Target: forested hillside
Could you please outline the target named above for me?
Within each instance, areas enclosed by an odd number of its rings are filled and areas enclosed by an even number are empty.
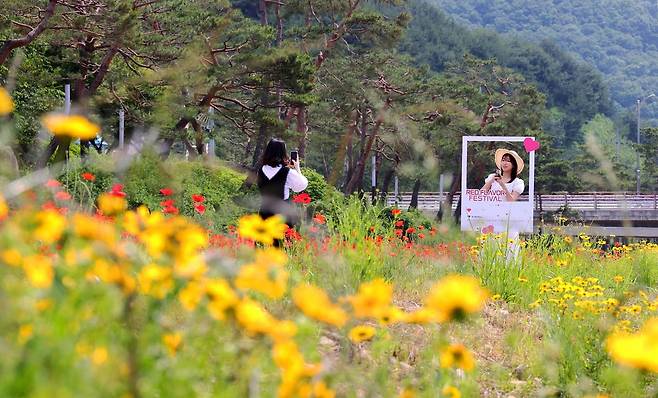
[[[475,26],[489,28],[502,33],[507,33],[537,42],[550,38],[562,48],[579,55],[584,60],[598,68],[604,75],[613,99],[625,108],[632,107],[638,97],[658,91],[658,12],[658,3],[653,0],[620,1],[613,0],[430,0],[460,21]],[[647,107],[646,113],[658,117],[658,106]]]
[[[421,1],[412,1],[408,8],[413,17],[401,46],[401,50],[412,55],[418,63],[427,64],[436,71],[442,71],[451,63],[461,62],[464,54],[469,54],[484,59],[494,58],[500,64],[516,71],[535,84],[547,97],[547,106],[553,110],[545,116],[543,126],[561,147],[567,147],[582,140],[581,127],[599,113],[610,115],[613,111],[607,87],[604,83],[601,74],[589,65],[579,61],[561,49],[553,42],[547,40],[537,44],[522,40],[502,36],[491,30],[479,29],[474,30],[458,23],[437,7]]]

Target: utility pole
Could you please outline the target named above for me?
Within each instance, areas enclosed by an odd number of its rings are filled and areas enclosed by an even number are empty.
[[[637,116],[636,141],[637,145],[636,154],[636,183],[637,181],[636,194],[639,195],[640,193],[641,184],[640,157],[639,149],[640,143],[640,124],[641,120],[640,115],[641,103],[647,100],[656,96],[656,95],[652,93],[644,98],[642,99],[637,99]]]

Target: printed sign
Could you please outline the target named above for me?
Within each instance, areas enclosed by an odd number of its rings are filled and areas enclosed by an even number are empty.
[[[533,233],[534,187],[534,172],[535,152],[539,147],[539,143],[532,137],[478,136],[465,136],[463,140],[462,153],[461,230],[472,231],[486,233],[507,233],[513,237],[522,232]]]

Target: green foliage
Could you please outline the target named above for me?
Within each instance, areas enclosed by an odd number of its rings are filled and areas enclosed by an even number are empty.
[[[410,3],[409,9],[414,17],[400,46],[401,50],[414,56],[418,63],[427,64],[436,71],[443,71],[452,63],[460,61],[464,54],[470,54],[483,59],[495,58],[500,65],[510,68],[524,76],[528,81],[537,85],[538,89],[546,94],[547,106],[556,107],[564,113],[560,130],[550,131],[557,139],[555,145],[562,147],[581,141],[580,126],[598,113],[610,114],[612,110],[606,87],[600,75],[591,67],[578,61],[551,42],[544,41],[537,45],[515,38],[502,36],[492,31],[484,30],[470,30],[460,25],[436,7],[421,1]]]
[[[658,7],[653,0],[641,0],[628,4],[612,0],[596,1],[569,0],[565,1],[551,1],[497,0],[491,1],[469,0],[430,0],[460,21],[537,42],[548,39],[593,65],[605,76],[605,84],[609,85],[611,94],[617,103],[626,108],[633,106],[636,99],[649,90],[658,88],[658,65],[655,61],[658,57],[658,50],[655,39],[655,28],[658,24]],[[658,108],[654,108],[649,113],[653,119],[658,115]],[[581,82],[573,81],[564,87],[577,85],[582,88]],[[577,90],[567,92],[571,95],[582,96]],[[581,106],[590,107],[587,103],[576,100]],[[551,50],[550,55],[558,54]],[[552,71],[545,70],[546,75]]]

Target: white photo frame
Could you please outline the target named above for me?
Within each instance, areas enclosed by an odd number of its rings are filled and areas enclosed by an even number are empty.
[[[463,136],[462,141],[461,222],[461,231],[467,231],[487,233],[506,233],[511,236],[520,233],[532,233],[534,217],[534,184],[535,162],[535,151],[525,152],[528,156],[528,179],[527,184],[528,200],[511,202],[501,201],[483,201],[489,194],[480,190],[468,189],[467,181],[468,169],[468,144],[475,142],[518,142],[522,143],[529,138],[534,141],[534,137],[518,136]]]

